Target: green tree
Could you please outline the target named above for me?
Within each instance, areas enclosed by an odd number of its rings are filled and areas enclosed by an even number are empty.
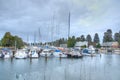
[[[109,42],[113,41],[112,34],[112,30],[110,29],[108,29],[106,33],[105,31],[103,38],[103,42]]]
[[[0,39],[0,46],[2,46],[2,43]]]
[[[69,37],[67,44],[68,47],[74,47],[74,46],[76,42],[75,36],[73,36],[71,37],[73,38]]]
[[[13,37],[10,32],[6,32],[4,36],[4,38],[3,36],[1,43],[2,41],[2,46],[7,47],[13,46],[12,45]]]
[[[16,43],[16,47],[19,48],[23,47],[24,45],[24,43],[20,37],[16,36],[14,36],[14,42],[12,43]]]
[[[99,43],[100,42],[99,38],[98,33],[95,33],[94,39],[94,43]]]
[[[97,43],[96,46],[96,48],[101,48],[101,47],[100,43]]]
[[[10,32],[6,32],[4,36],[1,41],[2,45],[2,46],[7,47],[15,47],[15,42],[16,44],[16,48],[22,48],[20,47],[24,46],[23,42],[21,38],[17,36],[12,36]]]
[[[86,40],[85,39],[84,35],[83,36],[82,34],[80,38],[82,42]]]
[[[81,46],[82,49],[87,47],[85,46],[87,45],[85,45]]]
[[[81,41],[80,37],[77,37],[76,39],[76,43],[77,42]]]
[[[87,40],[89,44],[90,42],[91,44],[92,40],[91,35],[89,33],[86,38],[86,42]]]
[[[119,33],[115,33],[114,36],[114,41],[117,41],[120,45],[120,31]]]

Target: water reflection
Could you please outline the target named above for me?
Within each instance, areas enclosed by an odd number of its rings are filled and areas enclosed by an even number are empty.
[[[100,55],[102,56],[98,55],[95,57],[86,57],[79,59],[73,59],[57,58],[51,57],[53,58],[47,58],[41,57],[38,59],[4,59],[6,60],[0,59],[0,69],[1,73],[0,74],[0,80],[57,80],[55,79],[60,80],[120,80],[120,75],[119,77],[120,71],[120,55],[108,54],[102,54]]]

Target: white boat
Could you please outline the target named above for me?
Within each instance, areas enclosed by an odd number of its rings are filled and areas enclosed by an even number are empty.
[[[83,56],[80,52],[79,50],[74,49],[68,52],[70,53],[67,54],[69,58],[82,58]]]
[[[50,57],[52,54],[50,49],[44,49],[40,54],[40,56],[46,57]]]
[[[11,58],[12,57],[12,53],[11,50],[7,48],[3,48],[1,52],[1,57],[4,58]]]
[[[89,46],[88,50],[89,48],[89,53],[95,54],[95,48],[93,46]]]
[[[10,54],[8,53],[7,52],[4,56],[4,58],[11,58]]]
[[[82,51],[82,55],[85,56],[90,56],[92,54],[90,53],[88,48],[84,48]]]
[[[82,55],[87,56],[95,56],[95,49],[92,47],[88,47],[90,48],[84,48],[82,51]]]
[[[17,52],[15,54],[15,58],[18,59],[24,59],[28,57],[27,52],[26,54],[25,50],[17,50]]]
[[[29,55],[30,58],[38,58],[39,56],[36,50],[30,50]]]
[[[67,57],[67,55],[61,51],[59,50],[55,50],[53,53],[54,56],[57,57],[63,58]]]
[[[71,52],[73,53],[70,55],[74,58],[79,58],[83,57],[81,53],[79,51],[75,50]]]
[[[0,52],[0,58],[3,58],[4,56],[1,50]]]

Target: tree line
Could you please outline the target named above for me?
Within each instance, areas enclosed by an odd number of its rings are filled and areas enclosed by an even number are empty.
[[[68,40],[64,38],[61,38],[53,42],[49,42],[48,44],[52,44],[58,46],[60,46],[60,44],[67,44],[68,47],[74,47],[75,43],[81,41],[82,42],[87,41],[88,43],[88,45],[94,45],[94,46],[99,48],[100,46],[100,39],[98,33],[95,33],[93,40],[90,34],[89,34],[85,37],[86,36],[82,35],[79,37],[77,37],[73,36],[68,38]],[[104,31],[103,41],[101,42],[108,42],[117,41],[120,45],[120,32],[116,32],[113,36],[112,34],[113,34],[111,29],[108,29],[105,33]]]
[[[85,37],[86,36],[82,35],[78,37],[73,36],[68,38],[69,39],[63,38],[61,38],[52,42],[48,42],[45,44],[48,44],[56,46],[60,46],[60,44],[67,44],[67,47],[74,47],[75,43],[81,41],[81,42],[86,41],[88,42],[88,45],[94,45],[96,47],[100,47],[100,39],[98,33],[95,33],[93,40],[90,34],[89,34]],[[24,46],[25,45],[27,44],[24,42],[23,42],[22,38],[21,38],[17,36],[13,36],[10,32],[6,32],[2,39],[0,41],[0,46],[5,47],[15,47],[16,45],[16,48],[20,48]],[[113,36],[112,34],[113,34],[111,29],[108,29],[105,33],[104,31],[103,42],[108,42],[117,41],[120,45],[120,32],[116,32]],[[38,43],[41,45],[42,45],[42,43]],[[36,44],[34,43],[33,43],[34,45]]]

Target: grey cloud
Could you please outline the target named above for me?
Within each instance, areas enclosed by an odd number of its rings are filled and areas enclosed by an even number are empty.
[[[119,23],[120,19],[118,18],[120,11],[117,10],[120,9],[116,7],[120,6],[117,4],[115,7],[115,3],[117,3],[117,0],[116,1],[110,0],[109,4],[108,2],[104,3],[104,0],[101,1],[103,2],[102,7],[100,3],[100,9],[101,7],[102,9],[95,11],[96,9],[96,7],[91,7],[93,3],[95,4],[99,4],[99,1],[89,0],[83,0],[85,1],[79,0],[0,0],[0,32],[5,33],[3,32],[9,31],[13,33],[14,34],[19,35],[25,40],[26,40],[26,36],[29,35],[32,42],[33,40],[34,32],[36,32],[38,39],[38,28],[40,28],[42,41],[47,41],[52,40],[51,37],[52,37],[51,34],[53,33],[55,39],[62,37],[67,37],[67,35],[68,29],[67,31],[68,25],[68,16],[69,10],[71,13],[71,35],[75,35],[78,36],[81,34],[88,34],[86,33],[90,31],[93,32],[96,30],[91,30],[91,27],[94,26],[98,26],[99,28],[95,27],[94,27],[99,33],[99,30],[104,30],[100,28],[103,28],[106,29],[105,25],[109,24],[111,21],[112,19],[113,21],[114,22],[109,25],[113,25]],[[111,10],[111,4],[114,3],[113,10]],[[110,17],[109,17],[109,21],[107,16],[112,16]],[[89,26],[84,25],[87,24],[89,24]],[[108,11],[107,9],[110,7],[110,8]],[[93,9],[92,11],[92,8],[95,8],[95,10]],[[114,12],[112,15],[112,11],[114,11]],[[82,22],[80,21],[84,21],[84,24]],[[77,1],[78,1],[78,3],[74,2]],[[101,13],[104,12],[104,14]],[[115,13],[116,15],[116,16],[114,15]],[[55,27],[58,26],[60,27]],[[101,24],[100,22],[101,20]]]

